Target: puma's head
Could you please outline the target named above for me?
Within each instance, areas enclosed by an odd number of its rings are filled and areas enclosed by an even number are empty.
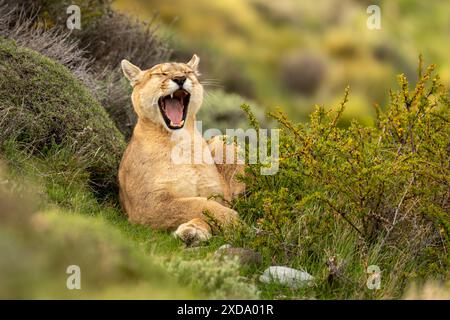
[[[203,88],[197,78],[198,74],[198,68],[199,58],[195,54],[190,61],[186,63],[165,63],[159,64],[147,70],[143,70],[126,60],[122,60],[122,69],[126,77],[134,88],[132,95],[132,100],[135,111],[139,118],[144,118],[162,126],[169,131],[180,129],[189,121],[193,121],[197,112],[201,105],[203,97]]]

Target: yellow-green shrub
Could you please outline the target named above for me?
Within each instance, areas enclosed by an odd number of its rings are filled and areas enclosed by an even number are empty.
[[[348,89],[342,103],[335,109],[328,110],[318,105],[306,124],[294,124],[281,112],[271,113],[281,126],[280,147],[280,170],[273,176],[259,176],[259,165],[249,165],[245,178],[248,189],[247,194],[235,202],[236,209],[253,228],[243,227],[243,232],[229,236],[230,241],[260,250],[273,262],[290,263],[294,258],[303,256],[305,261],[317,260],[325,266],[325,251],[339,249],[327,246],[330,242],[339,245],[342,228],[349,230],[355,234],[355,243],[362,265],[368,261],[371,254],[390,256],[394,252],[405,260],[400,263],[408,266],[399,277],[430,275],[436,277],[448,275],[449,260],[448,251],[450,235],[449,210],[449,139],[450,135],[449,116],[449,100],[445,86],[440,83],[439,76],[433,74],[433,64],[423,72],[420,58],[419,80],[412,90],[403,74],[398,77],[399,90],[390,94],[390,104],[383,109],[377,108],[376,127],[364,126],[355,121],[347,128],[341,128],[338,124],[348,98]],[[395,266],[390,259],[387,272],[392,271]]]

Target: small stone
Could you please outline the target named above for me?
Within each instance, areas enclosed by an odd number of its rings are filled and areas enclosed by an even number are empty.
[[[264,283],[278,283],[295,289],[309,285],[311,285],[314,279],[315,278],[308,273],[304,271],[294,269],[282,266],[271,266],[264,271],[263,275],[260,276],[259,280]]]
[[[190,252],[196,252],[201,250],[202,249],[207,248],[204,246],[190,246],[185,244],[184,246],[184,250]]]
[[[226,249],[231,248],[231,245],[229,244],[225,244],[221,246],[217,249],[216,253],[217,252],[220,252]]]

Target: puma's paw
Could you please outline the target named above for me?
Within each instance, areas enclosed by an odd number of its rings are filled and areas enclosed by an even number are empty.
[[[194,246],[198,244],[211,238],[211,232],[209,226],[205,222],[201,221],[196,221],[196,218],[186,223],[179,225],[177,229],[174,233],[174,236],[179,238],[188,246]]]
[[[239,220],[239,213],[232,209],[229,209],[227,213],[226,221],[225,221],[227,225],[237,223]]]

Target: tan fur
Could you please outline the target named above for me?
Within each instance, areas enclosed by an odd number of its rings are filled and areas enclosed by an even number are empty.
[[[220,173],[216,164],[175,164],[171,158],[172,147],[180,141],[177,137],[186,132],[192,137],[197,136],[205,149],[209,146],[194,126],[196,114],[201,105],[203,97],[203,89],[197,78],[198,57],[194,56],[188,64],[178,63],[168,63],[160,64],[148,70],[142,71],[127,61],[122,61],[122,67],[126,76],[134,87],[132,95],[133,106],[139,118],[130,142],[123,156],[119,170],[120,199],[130,221],[151,226],[157,229],[176,230],[174,234],[186,242],[193,243],[208,239],[211,235],[211,229],[203,212],[207,211],[220,223],[225,225],[237,219],[237,212],[225,205],[234,195],[243,190],[243,185],[235,181],[235,173],[243,171],[241,165],[231,165],[228,171],[222,168]],[[164,124],[157,102],[160,97],[169,94],[173,91],[174,85],[171,81],[175,76],[187,76],[186,86],[191,94],[187,117],[183,129],[172,131]],[[208,198],[219,194],[225,201]],[[219,147],[216,140],[211,146],[213,150]]]

